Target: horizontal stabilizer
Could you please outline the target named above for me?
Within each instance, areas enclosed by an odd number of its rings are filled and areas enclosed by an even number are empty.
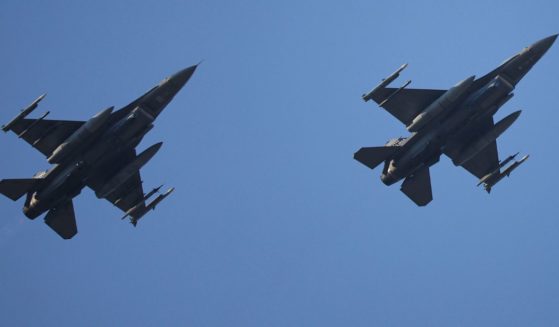
[[[419,206],[424,206],[433,200],[429,168],[427,167],[420,170],[413,175],[408,176],[404,181],[401,187],[401,191],[409,197],[413,201]]]
[[[55,208],[51,209],[48,213],[45,218],[45,223],[50,227],[60,236],[64,239],[70,239],[77,234],[77,229],[73,204],[71,200],[63,203]]]
[[[390,157],[398,150],[398,146],[381,146],[379,147],[364,147],[357,151],[354,155],[354,159],[360,162],[370,168],[373,169],[381,163],[388,159]]]
[[[0,193],[13,200],[13,201],[17,201],[20,197],[36,188],[38,183],[42,180],[39,179],[4,179],[0,181]]]

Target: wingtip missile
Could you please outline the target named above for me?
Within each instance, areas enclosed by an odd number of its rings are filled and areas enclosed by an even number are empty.
[[[141,214],[142,217],[147,211],[145,207],[145,201],[146,201],[150,198],[156,193],[158,193],[163,186],[165,184],[162,184],[157,187],[155,187],[149,192],[145,194],[144,195],[142,200],[140,201],[127,211],[123,217],[121,217],[121,221],[128,217],[134,215],[138,213],[138,211],[144,210],[144,213]]]
[[[362,95],[362,99],[366,102],[372,99],[375,94],[375,93],[389,85],[394,80],[399,77],[399,74],[409,65],[406,63],[402,64],[397,70],[386,78],[381,81],[381,83],[372,90]],[[408,85],[408,81],[404,87]]]
[[[127,211],[125,215],[121,218],[124,219],[130,216],[130,221],[135,227],[137,224],[137,222],[151,210],[155,210],[155,207],[175,190],[174,186],[170,188],[162,194],[159,195],[152,201],[149,204],[145,205],[145,201],[154,194],[160,190],[163,185],[158,186],[160,187],[155,188],[147,194],[145,195],[143,200],[139,203]]]
[[[519,166],[525,162],[529,157],[529,155],[525,155],[519,160],[515,162],[506,169],[504,169],[506,170],[502,173],[508,177],[512,172],[514,170]]]
[[[33,104],[37,104],[41,101],[46,97],[47,93],[46,92],[44,93],[37,98],[32,104],[33,106]]]
[[[484,189],[490,194],[492,187],[498,183],[505,177],[509,177],[511,173],[528,159],[529,155],[523,156],[520,160],[516,161],[509,166],[503,171],[501,173],[501,168],[505,166],[516,157],[519,153],[510,156],[505,159],[499,166],[495,171],[483,177],[478,184],[478,186],[482,184],[484,185]]]
[[[24,118],[37,108],[38,104],[46,97],[47,93],[44,93],[34,100],[30,105],[23,109],[21,111],[16,117],[6,124],[1,127],[4,132],[8,132],[11,128],[14,125],[19,121]]]
[[[500,160],[499,167],[494,170],[490,173],[481,178],[477,186],[479,186],[485,183],[488,184],[485,182],[493,178],[501,173],[501,168],[505,167],[509,162],[513,160],[518,156],[519,152],[509,156],[505,159],[501,161]]]
[[[146,206],[146,210],[155,210],[156,206],[173,192],[175,189],[173,186],[166,191],[158,196],[150,203]]]

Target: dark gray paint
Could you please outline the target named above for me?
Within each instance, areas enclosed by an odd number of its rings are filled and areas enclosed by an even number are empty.
[[[443,153],[452,159],[453,163],[463,167],[478,178],[488,191],[499,181],[526,160],[524,159],[514,163],[502,173],[498,155],[496,140],[519,116],[520,111],[511,114],[495,124],[492,117],[512,96],[516,85],[553,44],[558,35],[554,35],[543,39],[526,48],[506,61],[494,70],[479,79],[467,78],[449,90],[391,88],[387,87],[389,83],[396,79],[407,65],[403,65],[394,73],[382,81],[381,84],[363,96],[364,101],[373,100],[407,126],[412,133],[409,137],[388,144],[383,147],[374,147],[362,148],[354,154],[354,158],[372,169],[384,161],[384,168],[380,179],[388,186],[404,179],[401,190],[417,204],[422,207],[433,200],[429,175],[429,167],[439,161],[440,157]]]
[[[156,118],[188,81],[196,69],[196,65],[185,69],[164,80],[140,97],[120,110],[114,112],[112,107],[104,110],[87,121],[69,121],[37,119],[24,118],[35,109],[44,96],[40,97],[2,128],[6,132],[11,130],[46,156],[53,167],[47,171],[38,173],[31,179],[10,179],[0,180],[0,192],[14,201],[26,194],[23,212],[28,218],[34,219],[48,211],[44,221],[64,239],[72,238],[77,232],[72,200],[86,185],[96,192],[97,197],[106,199],[126,213],[134,224],[151,209],[172,192],[173,188],[160,195],[149,204],[144,203],[149,197],[144,195],[139,169],[152,158],[160,147],[161,143],[153,145],[137,156],[135,148],[141,141],[146,133],[150,131]]]

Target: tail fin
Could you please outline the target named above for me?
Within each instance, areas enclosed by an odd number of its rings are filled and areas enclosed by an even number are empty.
[[[430,176],[429,167],[425,167],[417,172],[413,175],[408,176],[404,181],[401,187],[401,191],[409,197],[413,201],[419,206],[424,206],[433,200],[431,182]]]
[[[360,162],[370,168],[373,169],[381,163],[385,161],[390,157],[398,150],[399,146],[381,146],[379,147],[364,147],[358,150],[354,155],[354,159]]]
[[[31,178],[33,179],[8,179],[0,180],[0,193],[13,200],[13,201],[17,201],[23,195],[32,191],[37,188],[38,185],[41,181],[41,179]]]
[[[70,239],[77,234],[77,229],[73,204],[71,199],[53,208],[49,211],[45,218],[45,223],[50,227],[60,236],[64,239]]]

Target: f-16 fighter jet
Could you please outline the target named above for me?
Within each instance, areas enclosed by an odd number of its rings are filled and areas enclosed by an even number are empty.
[[[381,179],[384,184],[391,185],[403,179],[401,190],[419,206],[424,206],[433,200],[429,168],[439,161],[441,154],[445,154],[452,159],[454,165],[461,166],[478,178],[488,192],[498,182],[526,160],[527,156],[505,168],[514,158],[513,156],[499,162],[496,139],[515,122],[521,111],[516,111],[494,124],[493,115],[511,98],[516,85],[553,44],[558,35],[554,35],[539,41],[523,50],[506,61],[494,70],[479,79],[471,76],[459,82],[448,90],[422,89],[406,89],[409,81],[399,88],[386,87],[397,78],[406,65],[401,66],[397,71],[385,79],[373,90],[363,95],[364,101],[373,100],[403,123],[411,134],[407,137],[390,140],[385,146],[360,148],[354,155],[355,159],[372,169],[384,162]]]
[[[135,149],[148,131],[152,129],[156,118],[191,77],[197,66],[191,66],[165,79],[146,93],[120,110],[113,111],[113,107],[107,108],[86,121],[46,120],[48,112],[37,119],[24,118],[34,110],[45,95],[39,97],[11,121],[2,127],[3,132],[12,131],[47,157],[48,162],[54,165],[47,171],[37,173],[33,178],[23,179],[5,179],[0,181],[0,193],[15,201],[21,197],[26,196],[23,212],[29,219],[34,219],[46,212],[45,223],[64,239],[69,239],[78,233],[72,200],[86,186],[92,189],[98,198],[105,198],[124,212],[133,225],[172,192],[174,187],[157,196],[151,203],[146,204],[147,199],[159,192],[160,186],[144,195],[139,169],[153,157],[163,144],[157,143],[138,154]]]

